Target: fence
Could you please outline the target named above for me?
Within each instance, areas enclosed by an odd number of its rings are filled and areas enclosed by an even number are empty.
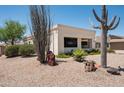
[[[0,55],[1,57],[4,53],[5,46],[1,45],[0,46]]]

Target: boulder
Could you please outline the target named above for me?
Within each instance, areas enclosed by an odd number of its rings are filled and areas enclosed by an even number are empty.
[[[119,69],[111,67],[112,68],[107,69],[107,72],[113,75],[120,75],[120,73]]]

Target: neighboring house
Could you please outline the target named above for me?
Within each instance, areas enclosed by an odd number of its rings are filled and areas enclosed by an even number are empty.
[[[95,48],[100,49],[101,47],[101,36],[96,36],[95,39],[96,45],[95,43]],[[109,49],[110,46],[110,42],[109,44],[110,40],[110,37],[108,35],[107,40],[107,46]]]
[[[120,36],[112,35],[110,35],[110,48],[111,48],[115,50],[124,50],[124,37]]]
[[[21,45],[24,44],[24,41],[22,40],[18,40],[14,43],[17,45]]]
[[[108,48],[110,48],[116,50],[124,50],[124,37],[115,35],[109,35],[108,37],[107,44]],[[97,36],[96,39],[96,48],[100,48],[101,46],[100,42],[101,42],[100,36]]]
[[[0,42],[0,55],[1,57],[4,53],[5,45],[3,42]]]
[[[11,45],[11,43],[9,42],[6,44],[4,42],[0,42],[0,56],[4,54],[5,48],[6,45]],[[17,45],[21,45],[25,43],[21,40],[18,40],[14,43]]]
[[[29,37],[24,38],[24,40],[23,40],[25,44],[33,44],[33,41],[32,36],[27,36]]]
[[[75,49],[78,48],[85,48],[85,49],[89,48],[87,49],[91,48],[95,48],[95,31],[85,29],[79,28],[74,27],[60,24],[59,24],[55,26],[54,26],[51,32],[51,40],[50,38],[51,42],[50,46],[51,52],[52,50],[55,54],[56,55],[60,53],[65,53],[70,52]]]

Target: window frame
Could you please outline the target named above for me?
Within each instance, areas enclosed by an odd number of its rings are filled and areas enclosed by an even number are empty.
[[[77,48],[78,46],[78,38],[72,37],[64,37],[64,43],[64,48]],[[67,46],[67,42],[70,42],[68,41],[70,40],[66,41],[65,40],[68,40],[66,39],[73,39],[74,43],[77,43],[73,45],[69,45],[69,43]],[[75,39],[75,40],[74,41],[74,39]]]

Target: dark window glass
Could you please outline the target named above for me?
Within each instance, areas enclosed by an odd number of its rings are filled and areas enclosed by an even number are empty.
[[[64,38],[64,47],[77,47],[77,38]]]
[[[81,47],[84,48],[88,48],[88,42],[83,42],[85,41],[81,42]]]
[[[96,48],[100,48],[101,46],[101,44],[100,43],[96,43]]]
[[[109,47],[109,43],[107,43],[107,47]]]

